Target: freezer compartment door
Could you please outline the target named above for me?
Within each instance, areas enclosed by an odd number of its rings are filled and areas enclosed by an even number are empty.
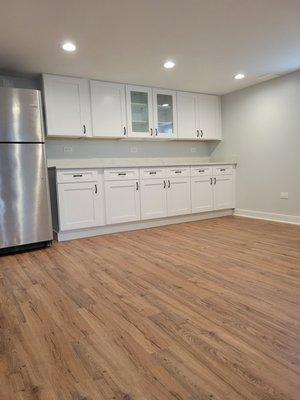
[[[37,90],[26,89],[4,88],[0,88],[0,142],[43,142],[44,140],[41,112],[41,107],[40,92]]]
[[[44,144],[0,144],[0,249],[13,246],[52,240],[52,228],[49,195],[45,161]]]

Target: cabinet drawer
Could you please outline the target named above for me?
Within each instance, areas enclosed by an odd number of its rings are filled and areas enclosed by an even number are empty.
[[[162,167],[160,168],[141,168],[140,171],[140,178],[142,179],[161,178],[165,178],[166,176],[166,168]]]
[[[117,169],[113,168],[115,169],[105,169],[104,172],[104,180],[108,181],[117,180],[140,179],[139,178],[139,172],[138,168],[127,168]]]
[[[190,176],[190,167],[170,167],[166,168],[166,177],[186,177]]]
[[[212,174],[212,167],[208,166],[197,166],[195,167],[191,167],[191,176],[211,176]]]
[[[218,166],[213,168],[213,175],[232,175],[233,173],[233,166],[231,165],[228,165],[224,166]]]
[[[96,170],[66,170],[64,171],[58,171],[57,174],[57,183],[65,183],[84,182],[90,182],[97,181],[97,175],[98,175]]]

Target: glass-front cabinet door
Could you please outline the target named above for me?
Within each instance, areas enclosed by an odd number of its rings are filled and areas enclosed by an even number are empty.
[[[176,99],[176,91],[157,89],[153,89],[153,99],[154,121],[154,135],[159,138],[169,138],[171,139],[177,137],[177,122]]]
[[[153,114],[152,93],[152,89],[147,87],[127,85],[126,89],[127,93],[127,107],[128,129],[128,136],[133,137],[150,137],[154,135],[153,126]]]

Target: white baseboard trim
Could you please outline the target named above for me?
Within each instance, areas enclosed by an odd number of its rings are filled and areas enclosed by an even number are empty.
[[[300,216],[289,215],[283,214],[270,213],[258,211],[249,210],[241,209],[235,209],[234,214],[234,215],[239,216],[251,218],[260,219],[279,222],[299,225],[300,223]]]
[[[59,241],[64,241],[89,237],[120,232],[151,228],[156,227],[175,224],[202,220],[226,216],[233,215],[233,209],[223,210],[207,212],[203,213],[178,216],[164,218],[152,220],[143,221],[139,221],[114,225],[107,225],[105,226],[92,228],[75,230],[62,232],[54,232],[55,239]]]

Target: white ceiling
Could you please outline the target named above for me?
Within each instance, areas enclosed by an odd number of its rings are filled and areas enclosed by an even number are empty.
[[[0,70],[31,75],[43,72],[92,78],[220,94],[236,90],[273,76],[286,73],[300,68],[300,0],[21,0],[1,1],[0,18]],[[60,50],[60,43],[67,39],[75,41],[79,50],[71,55]],[[161,66],[167,58],[176,61],[176,67],[168,72]],[[235,81],[232,76],[239,72],[245,73],[247,78],[242,81]]]

